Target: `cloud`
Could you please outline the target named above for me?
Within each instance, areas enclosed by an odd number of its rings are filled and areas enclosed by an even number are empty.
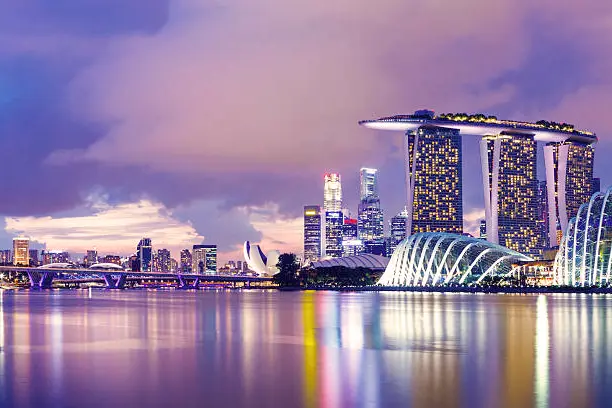
[[[465,233],[468,233],[475,237],[479,237],[480,233],[480,221],[485,219],[485,210],[481,208],[476,208],[464,213],[463,218],[463,228]]]
[[[108,204],[103,197],[88,197],[88,205],[91,215],[68,216],[22,217],[5,217],[6,231],[13,234],[25,235],[46,245],[47,249],[60,249],[78,253],[83,253],[95,247],[99,251],[126,255],[134,252],[138,241],[143,237],[150,237],[155,248],[168,248],[172,250],[173,256],[177,257],[180,249],[202,242],[204,238],[187,222],[178,221],[162,204],[143,199],[137,202],[114,205]]]

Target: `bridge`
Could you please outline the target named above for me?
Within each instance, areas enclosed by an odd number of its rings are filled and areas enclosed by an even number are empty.
[[[127,281],[154,280],[175,280],[179,288],[186,289],[197,289],[203,282],[216,283],[234,283],[241,282],[250,287],[252,283],[259,284],[272,282],[272,278],[266,277],[227,275],[207,275],[176,272],[141,272],[117,270],[58,268],[5,266],[0,266],[0,272],[19,273],[24,273],[28,276],[31,288],[46,289],[51,288],[54,280],[64,283],[76,283],[103,282],[108,289],[121,289],[125,287]]]

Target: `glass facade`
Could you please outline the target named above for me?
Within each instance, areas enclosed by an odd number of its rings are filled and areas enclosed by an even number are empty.
[[[29,266],[29,238],[13,238],[13,264],[17,266]]]
[[[164,272],[168,272],[171,271],[171,255],[169,250],[167,249],[159,249],[157,253],[157,261],[158,271]]]
[[[342,256],[355,256],[360,254],[364,252],[363,242],[358,238],[358,219],[349,218],[345,217],[343,221],[342,244]]]
[[[518,261],[526,262],[532,260],[532,258],[496,244],[476,238],[456,234],[440,233],[417,233],[402,241],[393,254],[387,268],[377,284],[388,286],[418,286],[479,283],[487,278],[502,277],[508,274],[512,269],[512,264]]]
[[[395,216],[391,218],[390,225],[390,237],[389,254],[393,253],[400,242],[406,238],[406,228],[408,213],[405,207],[404,210]]]
[[[580,206],[576,216],[569,221],[567,229],[563,236],[559,249],[556,256],[553,270],[556,284],[578,286],[609,285],[612,268],[612,187],[604,193],[595,193],[590,200]]]
[[[410,228],[412,233],[425,232],[440,232],[463,233],[462,180],[462,159],[461,138],[459,130],[424,126],[406,135],[407,139],[406,160],[409,190],[408,205],[408,212],[411,216]]]
[[[217,273],[217,245],[194,245],[192,251],[192,269],[194,273],[205,274],[209,274],[213,275]]]
[[[370,168],[360,168],[360,200],[370,197],[378,197],[378,170]]]
[[[152,272],[152,244],[150,238],[144,238],[140,240],[140,241],[137,247],[137,255],[139,262],[139,271],[144,272]]]
[[[340,211],[329,211],[325,213],[325,234],[326,238],[325,247],[325,255],[328,257],[342,257],[342,248],[344,217],[343,213]]]
[[[189,249],[182,249],[180,253],[180,270],[183,272],[190,272],[192,269],[192,255]]]
[[[317,205],[312,205],[308,206],[304,206],[304,262],[307,264],[319,260],[321,253],[321,208]]]
[[[342,195],[341,178],[339,174],[335,173],[328,173],[324,175],[324,212],[333,211],[342,211]]]
[[[488,180],[492,225],[491,233],[487,232],[487,237],[491,242],[498,243],[512,250],[536,257],[541,255],[541,241],[538,228],[537,215],[537,193],[538,183],[536,173],[537,144],[533,136],[527,135],[501,135],[485,138],[488,157]],[[491,236],[495,234],[497,229],[497,237]]]
[[[360,201],[358,207],[358,225],[359,239],[365,243],[373,241],[382,241],[384,238],[384,227],[383,212],[380,206],[380,202],[378,190],[378,170],[369,168],[362,168],[360,171]]]

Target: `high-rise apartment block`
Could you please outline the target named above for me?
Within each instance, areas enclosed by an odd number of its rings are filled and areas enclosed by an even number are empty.
[[[182,249],[180,253],[180,270],[183,272],[190,272],[192,269],[192,255],[189,249]]]
[[[307,263],[318,261],[321,256],[321,207],[317,205],[310,205],[308,206],[304,206],[304,263],[309,264]]]
[[[171,270],[171,255],[169,250],[167,249],[159,249],[157,252],[158,271],[165,272],[170,272]]]
[[[192,252],[192,269],[194,273],[213,275],[217,273],[217,245],[194,245]]]
[[[13,264],[16,266],[29,266],[29,238],[23,237],[13,238]]]
[[[93,249],[94,250],[87,250],[86,258],[85,263],[88,266],[98,263],[98,255],[97,250]]]

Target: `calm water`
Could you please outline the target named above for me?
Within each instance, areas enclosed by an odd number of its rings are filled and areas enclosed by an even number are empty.
[[[458,407],[579,407],[612,405],[612,297],[577,295],[492,295],[408,293],[366,293],[238,291],[104,291],[38,291],[0,292],[0,407],[215,407],[351,407],[355,406]]]

